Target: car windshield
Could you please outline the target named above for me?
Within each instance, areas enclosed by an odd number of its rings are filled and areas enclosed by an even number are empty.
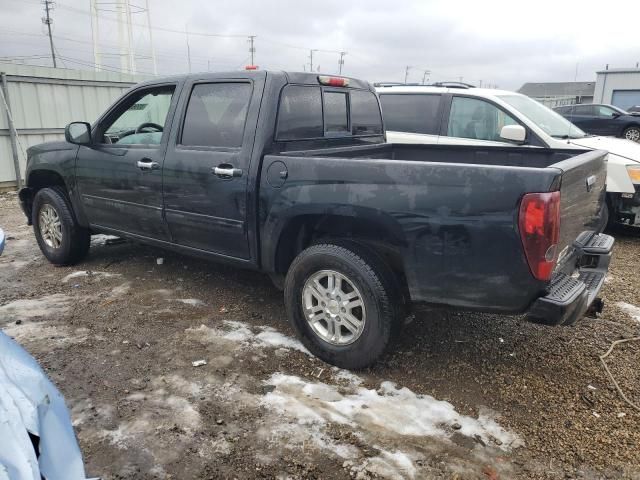
[[[611,108],[619,113],[623,115],[628,115],[629,113],[629,112],[619,107],[611,105],[607,105]]]
[[[526,96],[513,94],[514,95],[500,95],[499,98],[510,105],[521,114],[537,125],[548,134],[554,138],[569,139],[583,138],[589,135],[557,113],[538,102]]]

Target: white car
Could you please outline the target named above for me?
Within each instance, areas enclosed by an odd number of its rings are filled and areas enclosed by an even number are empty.
[[[467,84],[448,83],[434,86],[378,84],[377,89],[381,101],[388,142],[393,143],[460,145],[488,145],[564,149],[600,149],[609,151],[607,183],[607,203],[608,209],[605,213],[610,223],[619,223],[640,226],[640,144],[623,139],[593,136],[584,132],[557,113],[529,97],[510,91],[476,88]]]

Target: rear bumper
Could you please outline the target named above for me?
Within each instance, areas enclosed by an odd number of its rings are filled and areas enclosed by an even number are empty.
[[[585,266],[578,268],[572,276],[565,273],[556,273],[553,278],[545,296],[537,299],[532,305],[526,316],[528,320],[549,325],[570,325],[584,316],[591,307],[601,311],[602,302],[598,297],[608,271],[614,240],[612,236],[600,234],[594,237],[585,245],[575,245],[581,250],[580,263]]]

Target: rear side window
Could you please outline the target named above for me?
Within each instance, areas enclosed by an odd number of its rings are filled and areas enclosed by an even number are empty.
[[[393,131],[426,134],[437,134],[439,131],[439,126],[440,120],[439,111],[441,96],[429,94],[384,94],[380,96],[385,124],[387,131]]]
[[[349,133],[348,121],[347,98],[347,93],[328,91],[324,93],[324,107],[325,133],[332,134]]]
[[[379,104],[373,92],[360,90],[351,91],[350,98],[352,133],[354,135],[378,135],[382,134],[382,121]]]
[[[187,109],[183,128],[181,144],[188,146],[241,147],[246,117],[250,100],[252,88],[249,83],[214,83],[194,85]]]
[[[319,87],[289,85],[284,90],[280,101],[278,127],[278,138],[281,140],[287,140],[322,137],[324,134],[323,128],[321,91]]]

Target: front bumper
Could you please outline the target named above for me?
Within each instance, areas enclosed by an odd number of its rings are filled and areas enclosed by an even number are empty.
[[[597,234],[586,244],[576,243],[575,247],[580,250],[580,262],[583,266],[578,268],[574,274],[556,273],[552,279],[545,296],[537,299],[531,307],[526,316],[529,321],[550,325],[570,325],[583,317],[591,307],[601,311],[603,303],[598,297],[608,271],[614,241],[613,237],[603,234]]]
[[[32,225],[32,216],[31,214],[33,198],[33,193],[32,189],[28,187],[25,187],[20,190],[18,194],[21,208],[23,212],[27,218],[28,225]]]

